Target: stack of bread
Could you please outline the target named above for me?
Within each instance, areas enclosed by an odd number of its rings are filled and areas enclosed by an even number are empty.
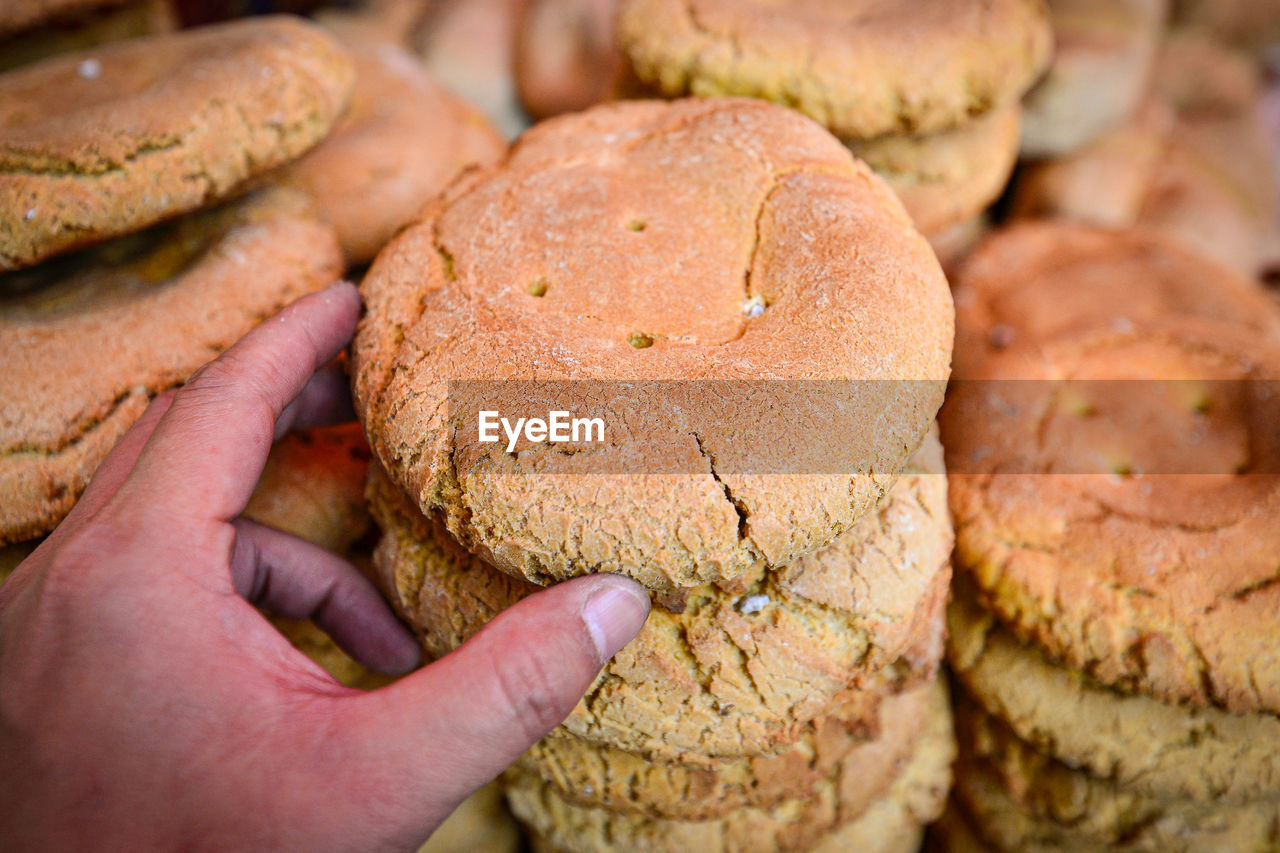
[[[48,59],[0,74],[0,322],[0,544],[31,540],[50,531],[68,512],[100,461],[156,394],[182,384],[194,370],[292,300],[331,283],[350,264],[366,262],[420,206],[469,163],[495,159],[505,146],[475,112],[446,94],[395,47],[353,41],[350,53],[317,28],[292,17],[254,19],[179,33],[144,37]]]
[[[936,836],[941,849],[1016,851],[1229,851],[1274,849],[1280,814],[1275,752],[1280,701],[1275,629],[1280,459],[1280,315],[1258,284],[1157,234],[1062,223],[1028,223],[995,235],[966,262],[957,282],[956,378],[940,418],[951,479],[950,504],[956,528],[956,586],[949,614],[949,657],[956,682],[955,709],[960,752],[953,805]]]
[[[819,122],[890,183],[921,231],[933,241],[969,224],[998,198],[1010,177],[1018,152],[1020,99],[1048,65],[1053,40],[1042,0],[935,0],[896,6],[878,2],[739,2],[735,0],[616,0],[616,29],[612,43],[602,34],[601,19],[608,21],[614,4],[597,0],[531,0],[516,53],[518,82],[529,111],[538,116],[609,97],[644,95],[664,97],[742,95],[771,101],[797,110]]]
[[[433,657],[453,650],[505,608],[549,583],[606,571],[630,576],[648,587],[655,606],[639,636],[614,658],[566,720],[509,771],[509,801],[542,848],[558,850],[909,850],[946,795],[952,751],[946,695],[937,678],[951,541],[939,447],[930,430],[948,373],[953,310],[945,280],[931,252],[887,187],[824,130],[798,113],[759,101],[721,98],[607,104],[529,130],[503,163],[459,180],[381,253],[361,284],[367,310],[352,347],[356,403],[378,463],[369,484],[373,514],[384,532],[373,562],[384,589]],[[467,388],[504,416],[540,394],[550,382],[576,415],[602,414],[604,440],[560,445],[522,438],[515,444],[481,442]],[[822,437],[855,464],[843,469],[785,469],[796,433],[755,427],[817,414],[775,404],[830,379],[853,413],[844,432]],[[681,406],[644,406],[648,393],[676,395]],[[735,465],[744,456],[784,463],[784,470]]]

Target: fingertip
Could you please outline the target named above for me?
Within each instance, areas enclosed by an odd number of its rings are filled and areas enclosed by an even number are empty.
[[[617,575],[601,575],[594,578],[595,588],[584,597],[581,615],[596,652],[598,665],[602,666],[635,637],[642,627],[649,613],[651,604],[649,594],[641,585],[630,579]]]
[[[364,662],[366,666],[386,675],[399,676],[407,674],[419,668],[423,661],[423,650],[416,637],[398,621],[393,629],[387,632],[376,655],[373,659]]]

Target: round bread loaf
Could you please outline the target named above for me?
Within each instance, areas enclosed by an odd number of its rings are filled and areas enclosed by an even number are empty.
[[[746,95],[796,108],[844,139],[870,139],[887,134],[932,133],[961,125],[978,115],[1014,104],[1045,68],[1050,58],[1052,37],[1047,13],[1041,0],[918,0],[908,4],[879,0],[619,0],[619,39],[639,78],[669,96]]]
[[[361,285],[368,308],[353,345],[356,402],[375,453],[395,482],[427,513],[438,516],[461,542],[501,570],[541,584],[595,571],[628,574],[655,591],[694,586],[785,565],[833,540],[879,500],[927,431],[948,375],[953,318],[950,294],[936,259],[885,185],[827,133],[794,112],[757,101],[709,99],[611,104],[546,122],[524,136],[504,163],[459,182],[381,254]],[[468,387],[484,409],[511,411],[530,404],[525,382],[558,383],[573,405],[603,411],[608,438],[577,451],[548,443],[481,443],[475,423],[461,420]],[[684,394],[682,405],[632,410],[618,383],[638,394]],[[803,425],[828,416],[842,418],[839,434],[814,433]],[[817,405],[806,396],[825,389],[840,397]],[[840,458],[812,466],[794,461],[829,453]]]
[[[60,252],[138,230],[170,216],[200,208],[243,189],[246,180],[293,159],[321,140],[339,119],[351,92],[353,73],[347,56],[320,30],[294,17],[259,18],[125,41],[46,60],[0,76],[0,270],[23,267]]]
[[[1050,655],[1106,684],[1174,703],[1221,707],[1237,713],[1280,712],[1280,665],[1271,628],[1280,599],[1275,556],[1280,547],[1280,431],[1279,356],[1273,344],[1241,327],[1182,319],[1010,348],[954,389],[942,414],[957,540],[956,569],[977,584],[987,604],[1020,635],[1043,647]]]
[[[332,229],[318,221],[304,198],[281,189],[190,216],[34,268],[0,275],[0,439],[0,544],[32,538],[52,529],[72,507],[97,466],[156,394],[179,385],[201,366],[289,302],[325,286],[342,273],[342,259]]]
[[[1003,723],[977,709],[970,701],[960,700],[953,705],[961,766],[976,766],[993,775],[1000,789],[1035,822],[1046,828],[1045,837],[1077,838],[1139,850],[1260,850],[1272,843],[1275,822],[1280,818],[1280,800],[1273,790],[1261,799],[1228,805],[1211,799],[1156,798],[1109,780],[1096,778],[1035,750],[1017,738]],[[1206,846],[1208,841],[1221,844],[1226,837],[1233,841],[1220,847]],[[1003,834],[1003,826],[988,834],[998,837]]]
[[[679,761],[691,753],[712,757],[770,755],[805,733],[808,722],[826,713],[835,695],[916,649],[928,667],[939,657],[934,639],[949,587],[950,531],[938,446],[932,438],[917,456],[916,468],[897,483],[886,501],[830,546],[781,569],[657,598],[656,604],[639,636],[614,657],[564,723],[566,731],[581,738],[659,760]],[[419,632],[430,655],[440,656],[459,646],[498,613],[541,587],[503,574],[462,548],[439,524],[428,521],[376,469],[370,487],[373,515],[385,533],[373,556],[379,578],[401,616]]]

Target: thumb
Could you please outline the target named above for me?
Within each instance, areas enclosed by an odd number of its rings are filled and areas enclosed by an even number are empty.
[[[460,648],[415,674],[381,690],[355,698],[358,720],[347,730],[359,739],[355,746],[364,767],[381,767],[392,776],[386,789],[407,797],[405,818],[417,828],[430,832],[462,799],[491,780],[568,715],[590,685],[603,665],[638,633],[649,611],[649,595],[634,581],[615,575],[594,575],[566,582],[529,596],[500,614]]]

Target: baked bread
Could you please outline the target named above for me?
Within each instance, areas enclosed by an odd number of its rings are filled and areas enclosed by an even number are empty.
[[[954,320],[949,291],[936,259],[889,190],[832,137],[794,112],[757,101],[707,99],[609,104],[546,122],[524,136],[503,164],[469,174],[383,251],[361,285],[368,309],[353,344],[356,403],[376,456],[398,486],[469,548],[501,570],[542,584],[591,572],[621,572],[659,591],[740,577],[749,571],[786,565],[836,538],[880,499],[930,426],[948,371]],[[479,441],[476,410],[525,413],[547,395],[602,417],[610,436],[577,452],[548,443],[521,442],[518,452]],[[810,428],[826,417],[839,424],[838,436]]]

